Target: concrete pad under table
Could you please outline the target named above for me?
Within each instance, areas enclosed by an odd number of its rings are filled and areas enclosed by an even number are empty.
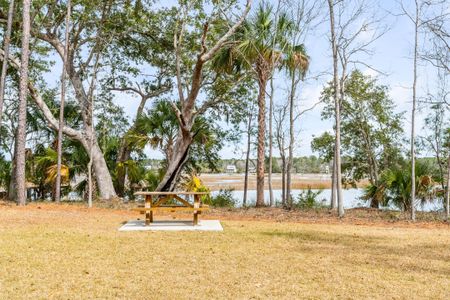
[[[198,225],[193,225],[193,221],[173,220],[167,220],[155,221],[151,223],[147,226],[145,226],[145,220],[131,220],[119,228],[119,231],[223,231],[223,228],[219,220],[200,220]]]

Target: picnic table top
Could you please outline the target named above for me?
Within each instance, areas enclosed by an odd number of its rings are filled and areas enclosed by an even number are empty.
[[[184,191],[176,192],[171,192],[161,191],[159,192],[155,191],[151,192],[147,191],[139,191],[141,192],[137,192],[133,195],[144,195],[142,196],[149,195],[206,195],[211,194],[208,192],[182,192]]]

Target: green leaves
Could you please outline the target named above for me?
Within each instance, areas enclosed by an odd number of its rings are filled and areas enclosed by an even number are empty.
[[[355,69],[344,83],[344,94],[341,104],[341,136],[344,174],[350,179],[357,181],[367,177],[375,186],[379,175],[386,169],[401,159],[401,152],[400,143],[402,139],[402,114],[394,113],[394,103],[389,97],[387,87],[378,84],[376,80]],[[331,160],[334,140],[331,134],[327,133],[319,137],[315,138],[312,144],[313,150],[320,152],[321,156]],[[334,119],[334,103],[332,86],[328,85],[322,92],[322,98],[325,103],[325,107],[322,113],[323,119]]]
[[[362,199],[368,200],[375,199],[384,206],[392,205],[404,210],[409,210],[411,207],[411,186],[412,182],[411,177],[411,162],[395,164],[393,164],[390,168],[385,170],[381,175],[380,181],[376,184],[369,185],[365,190]],[[417,159],[415,168],[416,178],[416,197],[420,199],[422,203],[432,200],[436,197],[437,193],[436,185],[431,175],[435,173],[434,167],[430,162],[425,159]]]
[[[217,71],[234,72],[238,72],[245,68],[253,70],[258,73],[264,63],[269,67],[269,72],[272,73],[275,67],[286,68],[290,71],[299,70],[303,77],[308,68],[309,60],[304,45],[292,45],[292,35],[295,30],[295,25],[290,16],[287,12],[279,12],[277,15],[270,4],[263,2],[252,17],[244,22],[243,26],[233,35],[233,41],[220,51],[213,61],[213,68]]]

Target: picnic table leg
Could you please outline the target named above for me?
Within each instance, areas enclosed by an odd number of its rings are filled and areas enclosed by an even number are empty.
[[[145,213],[145,224],[146,226],[150,225],[151,222],[153,222],[153,213],[151,210],[147,210]],[[151,195],[147,195],[145,199],[145,208],[151,208],[152,202],[152,197]]]
[[[199,208],[200,206],[200,196],[198,195],[194,195],[194,208]],[[195,210],[194,211],[193,225],[198,225],[198,217],[199,211]]]

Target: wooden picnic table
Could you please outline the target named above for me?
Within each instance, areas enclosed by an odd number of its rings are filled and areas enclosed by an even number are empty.
[[[198,226],[198,215],[203,211],[209,209],[209,205],[204,205],[201,201],[201,196],[209,195],[209,192],[148,192],[144,191],[140,192],[136,192],[135,195],[138,196],[145,196],[145,206],[133,209],[142,212],[140,213],[145,213],[145,224],[148,225],[153,221],[153,211],[168,211],[172,212],[181,211],[193,211],[193,224]],[[193,196],[194,198],[193,204],[189,203],[190,202],[183,198],[180,196]],[[173,199],[177,201],[181,204],[176,205],[172,204],[167,205],[166,203]]]

